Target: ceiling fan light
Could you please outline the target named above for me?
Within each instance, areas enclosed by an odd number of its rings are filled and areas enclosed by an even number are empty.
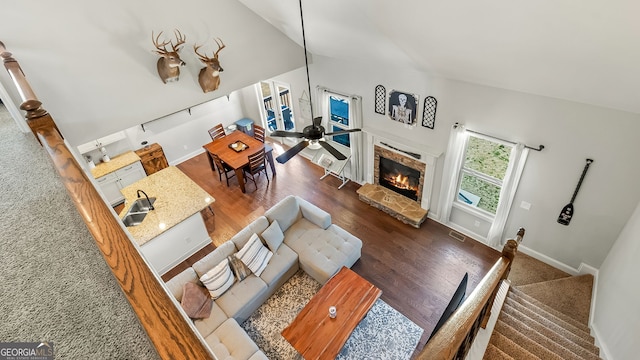
[[[317,150],[321,148],[322,147],[319,142],[319,140],[310,140],[309,143],[308,148],[315,150]]]

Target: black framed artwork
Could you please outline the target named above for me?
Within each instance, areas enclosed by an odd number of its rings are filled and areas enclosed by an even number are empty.
[[[435,124],[435,120],[437,105],[437,100],[432,96],[427,96],[424,100],[423,113],[422,126],[432,129],[434,129]]]
[[[395,121],[414,126],[416,125],[417,112],[419,99],[418,95],[400,91],[394,90],[389,92],[389,97],[388,116]]]

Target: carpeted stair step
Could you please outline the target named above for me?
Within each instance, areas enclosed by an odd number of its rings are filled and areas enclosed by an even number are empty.
[[[490,343],[512,358],[520,360],[536,360],[541,359],[522,347],[499,332],[494,331],[490,339]],[[491,360],[493,358],[488,358],[485,353],[484,359]]]
[[[536,307],[531,308],[526,306],[510,297],[506,297],[505,303],[514,307],[514,308],[535,320],[544,319],[548,320],[581,338],[590,343],[594,343],[594,338],[588,333],[581,329],[577,328],[569,323],[540,308]]]
[[[483,359],[492,360],[515,360],[514,358],[505,353],[501,350],[491,343],[489,343],[485,352]]]
[[[502,321],[498,320],[495,327],[495,330],[519,345],[523,348],[541,359],[550,360],[580,360],[575,354],[571,355],[567,350],[563,352],[569,356],[563,357],[557,354],[556,350],[561,350],[559,346],[556,346],[551,349],[549,349],[535,341],[519,331],[519,330],[509,325]]]
[[[563,328],[552,321],[536,314],[531,315],[535,318],[528,317],[528,315],[520,311],[506,301],[502,310],[505,313],[510,315],[527,326],[533,329],[551,339],[554,339],[558,337],[563,337],[569,340],[595,354],[599,354],[599,349],[594,345],[583,338]]]
[[[526,294],[567,315],[584,324],[588,324],[589,320],[589,314],[593,288],[593,276],[589,274],[567,277],[543,282],[520,286],[517,288]]]
[[[527,337],[566,359],[572,359],[572,358],[588,360],[598,360],[599,356],[582,347],[568,339],[560,336],[545,335],[526,325],[522,322],[510,315],[503,312],[498,319],[498,323],[502,323],[516,329]]]
[[[548,312],[570,324],[579,329],[590,334],[590,330],[588,326],[557,310],[548,306],[540,301],[526,294],[520,290],[516,287],[510,287],[510,292],[508,296],[524,305],[529,308],[536,307],[540,308]]]

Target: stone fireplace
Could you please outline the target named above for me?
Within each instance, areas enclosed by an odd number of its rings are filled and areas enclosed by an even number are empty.
[[[409,156],[374,145],[374,184],[380,185],[412,200],[421,203],[424,184],[424,180],[425,164]]]
[[[401,221],[417,228],[425,221],[428,213],[435,166],[438,155],[423,150],[424,146],[410,147],[407,141],[390,141],[385,138],[373,136],[371,140],[371,155],[369,167],[371,183],[365,183],[358,191],[360,200],[383,211]]]

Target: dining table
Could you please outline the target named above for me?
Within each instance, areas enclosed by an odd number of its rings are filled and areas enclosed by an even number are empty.
[[[211,167],[213,171],[216,171],[214,162],[211,154],[215,154],[235,172],[241,190],[244,194],[246,191],[243,173],[243,168],[249,164],[248,156],[256,153],[265,148],[266,158],[270,166],[272,172],[272,176],[276,176],[276,171],[273,156],[273,148],[268,144],[260,141],[241,131],[236,130],[223,137],[203,145]]]

